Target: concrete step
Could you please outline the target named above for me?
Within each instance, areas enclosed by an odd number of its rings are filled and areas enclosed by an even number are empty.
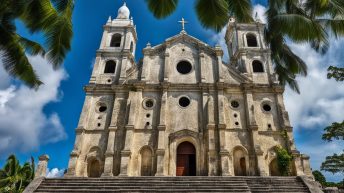
[[[310,191],[308,189],[298,177],[218,177],[199,176],[195,177],[122,177],[100,178],[60,178],[44,179],[35,192],[46,193],[51,193],[58,192],[62,193],[73,192],[87,193],[108,192],[225,192],[250,193],[248,192],[259,193],[281,192],[290,193],[305,193]]]

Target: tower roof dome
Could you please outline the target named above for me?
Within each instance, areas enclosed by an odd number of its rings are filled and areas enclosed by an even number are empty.
[[[117,19],[129,19],[130,13],[130,11],[126,5],[125,1],[123,5],[123,6],[119,8],[118,13]]]

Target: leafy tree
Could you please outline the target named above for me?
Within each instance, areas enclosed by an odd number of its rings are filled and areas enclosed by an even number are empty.
[[[333,173],[343,173],[344,175],[344,153],[339,155],[335,154],[331,156],[327,156],[325,161],[321,164],[321,170],[327,171]]]
[[[313,48],[321,53],[326,53],[329,46],[329,35],[333,35],[336,39],[344,34],[344,1],[340,0],[268,0],[267,21],[265,38],[271,49],[271,55],[276,72],[279,76],[280,83],[284,85],[286,84],[299,93],[299,88],[296,79],[297,75],[307,76],[307,66],[304,61],[293,52],[287,44],[287,39],[292,42],[297,43],[310,43]],[[196,12],[201,23],[204,27],[213,29],[219,31],[226,25],[229,16],[234,16],[238,22],[253,22],[251,15],[252,7],[250,0],[219,0],[215,1],[203,0],[196,0],[195,6]],[[178,4],[178,0],[146,0],[148,7],[156,18],[162,18],[166,17],[174,12]]]
[[[31,87],[38,88],[42,83],[36,73],[28,59],[26,54],[46,56],[55,69],[59,67],[63,61],[71,47],[71,39],[73,34],[72,29],[72,15],[74,0],[2,0],[0,4],[0,54],[5,70],[11,75],[21,80],[29,86]],[[31,33],[41,33],[45,39],[44,46],[38,43],[21,36],[17,32],[15,21],[21,21]]]
[[[326,141],[332,141],[333,139],[340,140],[344,140],[344,120],[342,123],[338,123],[336,122],[332,123],[332,125],[327,127],[324,129],[325,133],[323,134],[322,139]]]
[[[344,68],[334,67],[336,66],[330,66],[328,69],[328,76],[327,74],[328,79],[334,78],[337,81],[344,81]]]
[[[344,175],[344,152],[341,154],[335,154],[331,156],[327,156],[325,161],[323,162],[321,166],[321,170],[327,171],[333,173],[343,173]],[[325,133],[323,134],[322,139],[326,141],[332,141],[333,139],[338,140],[344,140],[344,121],[340,123],[335,122],[333,123],[329,126],[324,129]],[[328,76],[327,76],[329,79],[333,78],[337,81],[344,81],[344,68],[340,68],[331,66],[328,69]],[[344,186],[344,178],[341,185],[342,186]]]
[[[326,179],[325,177],[320,171],[316,170],[312,172],[313,175],[316,181],[317,181],[322,185],[324,186],[326,183]]]
[[[31,163],[25,163],[22,167],[19,163],[19,162],[14,155],[10,155],[8,158],[6,163],[3,169],[0,170],[0,192],[2,192],[21,193],[29,183],[33,180],[34,176],[34,170],[35,170],[33,157],[32,159],[31,157]]]

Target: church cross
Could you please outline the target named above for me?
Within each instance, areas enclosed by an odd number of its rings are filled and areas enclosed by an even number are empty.
[[[185,31],[185,24],[189,23],[183,19],[185,18],[182,18],[182,20],[177,22],[181,23],[182,27],[182,31]]]

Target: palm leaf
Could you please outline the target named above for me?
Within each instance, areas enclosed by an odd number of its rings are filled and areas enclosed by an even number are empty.
[[[195,6],[196,12],[199,20],[203,27],[207,28],[211,28],[217,31],[218,32],[227,24],[229,17],[228,12],[229,14],[229,6],[227,1],[225,0],[197,0]]]
[[[247,23],[254,21],[253,20],[252,15],[252,5],[250,0],[227,0],[228,4],[229,14],[235,17],[238,22]]]
[[[32,55],[41,55],[43,58],[45,54],[46,53],[44,49],[39,43],[35,42],[23,37],[19,36],[18,35],[19,41],[26,50],[26,52],[27,52]]]
[[[0,44],[1,56],[5,70],[11,75],[16,77],[25,82],[29,87],[38,88],[38,86],[42,84],[32,67],[18,38],[16,35],[7,32],[5,29],[0,26]]]
[[[179,1],[177,0],[145,0],[149,10],[151,11],[156,18],[161,19],[166,17],[172,14],[176,9]]]

